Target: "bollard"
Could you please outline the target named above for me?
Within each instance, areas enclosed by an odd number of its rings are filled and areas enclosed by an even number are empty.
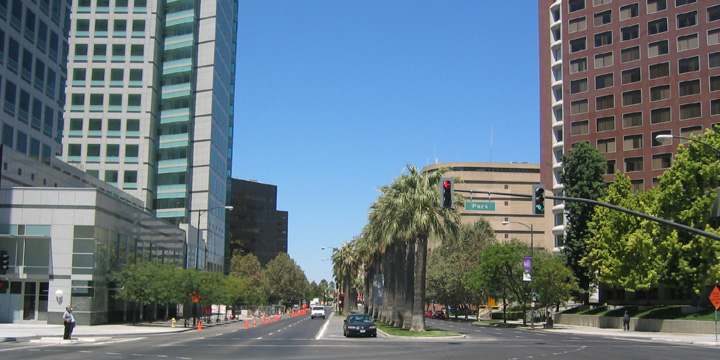
[[[174,328],[175,328],[176,323],[176,319],[174,318],[172,318],[171,321],[171,327]]]

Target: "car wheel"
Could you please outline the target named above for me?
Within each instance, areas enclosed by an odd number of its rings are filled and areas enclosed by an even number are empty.
[[[372,336],[372,337],[376,338],[377,337],[377,333],[373,333]]]

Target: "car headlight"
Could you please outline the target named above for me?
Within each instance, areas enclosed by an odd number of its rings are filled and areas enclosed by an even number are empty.
[[[358,327],[356,326],[349,326],[346,328],[351,329],[358,329]]]
[[[376,329],[376,326],[369,326],[369,329]]]

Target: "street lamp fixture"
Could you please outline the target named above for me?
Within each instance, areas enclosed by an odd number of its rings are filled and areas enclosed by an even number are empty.
[[[707,143],[697,139],[686,137],[676,135],[666,134],[660,134],[655,136],[655,140],[659,142],[663,142],[670,139],[675,138],[682,139],[699,143],[712,149],[718,153],[720,156],[720,149],[717,148]]]
[[[218,207],[213,207],[208,209],[198,210],[191,210],[198,212],[197,229],[196,227],[197,232],[196,247],[196,264],[195,269],[199,269],[199,254],[200,232],[201,234],[200,226],[200,222],[201,216],[207,212],[211,211],[211,210],[223,208],[227,210],[233,210],[233,206],[216,206]]]
[[[530,253],[531,265],[532,263],[533,256],[534,250],[534,245],[533,236],[534,232],[533,228],[533,224],[528,225],[524,223],[511,221],[502,221],[502,225],[516,224],[524,226],[530,230]],[[535,295],[534,288],[533,278],[531,275],[530,279],[531,291],[531,327],[533,330],[535,329],[534,324],[534,310],[535,306],[534,301],[535,303],[534,293]]]

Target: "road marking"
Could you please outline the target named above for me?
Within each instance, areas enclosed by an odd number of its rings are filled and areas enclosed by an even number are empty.
[[[318,333],[315,338],[317,340],[319,340],[324,337],[330,322],[328,321],[329,319],[325,321],[323,326]],[[331,316],[334,314],[332,313],[329,315]]]

